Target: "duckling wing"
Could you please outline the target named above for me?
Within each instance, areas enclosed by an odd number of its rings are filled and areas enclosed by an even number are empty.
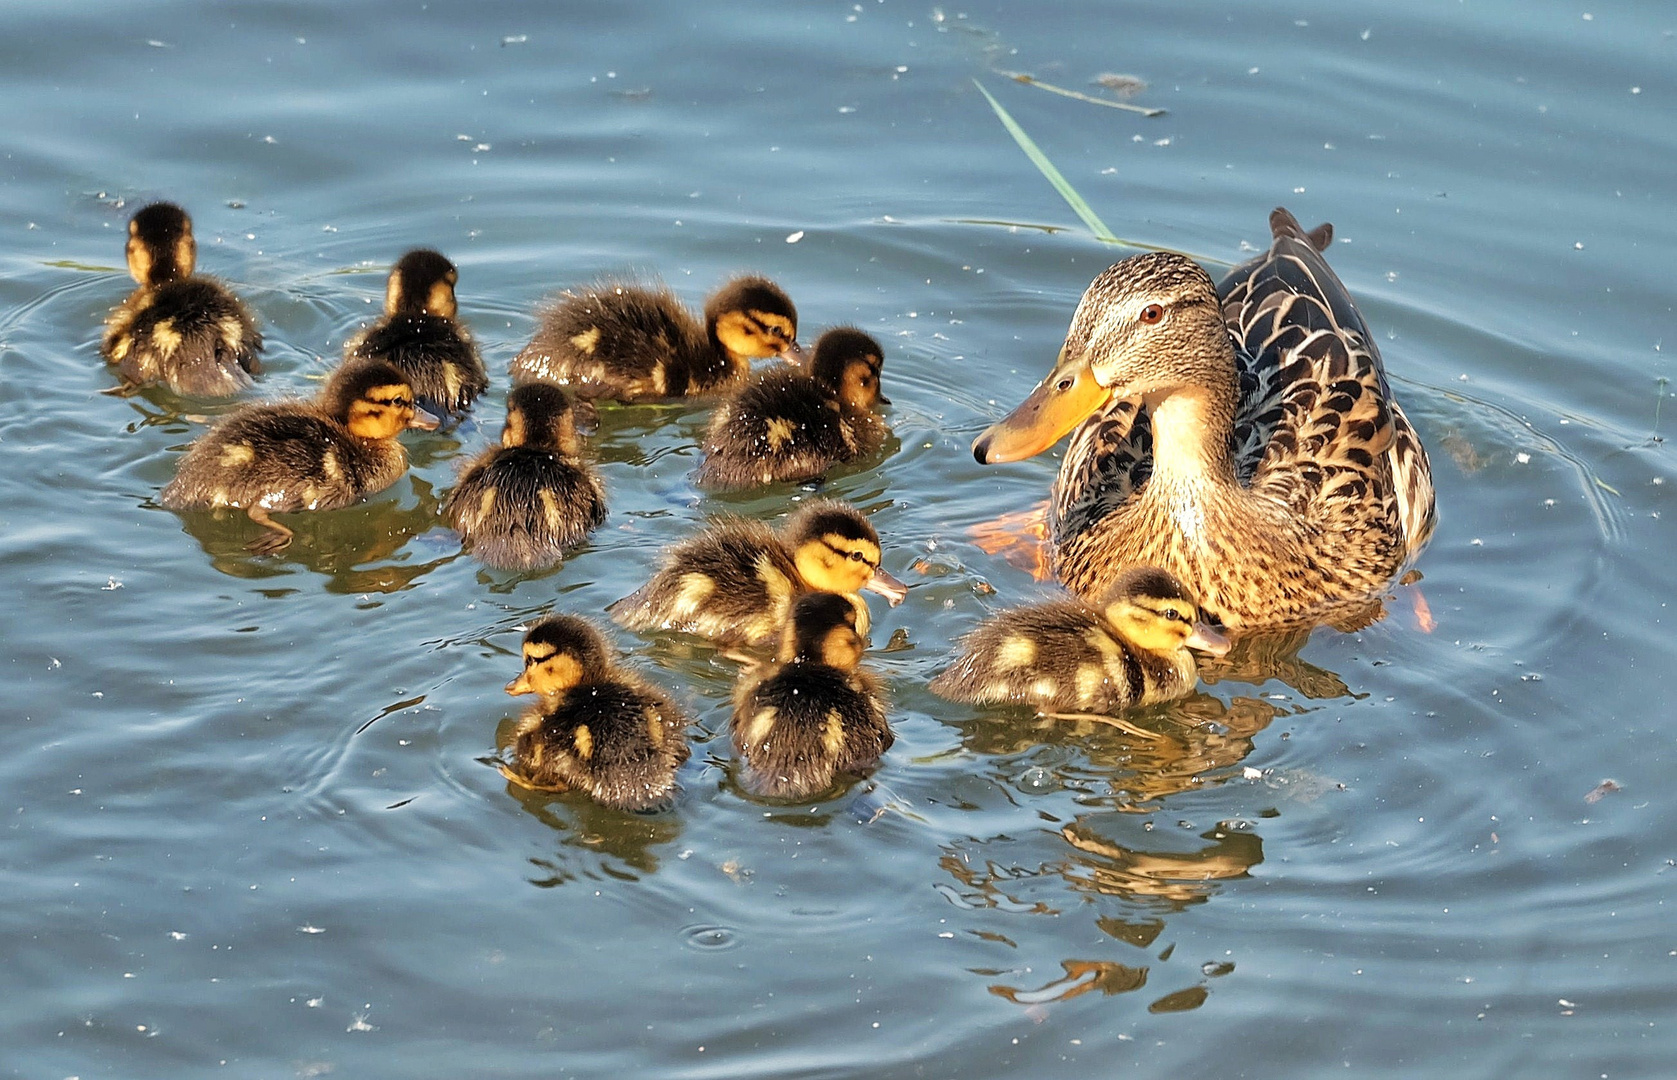
[[[608,282],[577,293],[564,293],[542,309],[537,333],[511,364],[514,385],[537,380],[568,386],[581,398],[641,399],[683,395],[687,389],[686,359],[706,349],[704,331],[667,288]]]
[[[790,365],[778,365],[763,372],[737,394],[719,406],[708,427],[703,447],[706,456],[694,479],[703,488],[736,490],[783,481],[800,481],[818,478],[834,465],[857,456],[860,451],[854,425],[848,425],[838,402],[829,398],[816,381]]]
[[[406,375],[417,399],[428,408],[454,412],[469,407],[489,383],[480,355],[469,334],[456,321],[429,314],[404,314],[377,324],[346,344],[345,350],[348,357],[377,357],[394,365]]]
[[[725,645],[758,645],[772,639],[782,625],[801,580],[789,553],[775,532],[762,523],[738,518],[722,518],[705,532],[671,548],[663,558],[661,568],[645,586],[606,609],[621,626],[640,631],[657,629],[678,630],[712,638]]]
[[[444,515],[469,544],[473,555],[486,564],[505,569],[534,569],[559,563],[566,549],[580,542],[606,519],[604,490],[592,470],[582,463],[539,448],[515,447],[489,450],[467,465],[444,504]]]
[[[1278,208],[1271,216],[1273,243],[1268,253],[1234,270],[1221,286],[1225,314],[1241,368],[1242,404],[1233,436],[1240,478],[1325,530],[1353,522],[1359,530],[1388,535],[1404,534],[1406,547],[1416,551],[1430,533],[1433,507],[1424,451],[1405,417],[1395,406],[1376,345],[1346,289],[1319,253],[1332,235],[1326,226],[1306,232],[1289,212]]]
[[[338,426],[305,404],[271,404],[247,407],[231,415],[192,445],[181,463],[175,479],[161,494],[162,505],[175,509],[227,506],[245,508],[257,505],[274,512],[342,508],[394,481],[406,459],[396,460],[394,475],[385,460],[369,454]]]

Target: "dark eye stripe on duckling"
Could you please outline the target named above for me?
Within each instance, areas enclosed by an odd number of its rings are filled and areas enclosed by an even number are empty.
[[[878,565],[878,560],[869,557],[865,551],[857,549],[849,549],[840,547],[826,537],[821,537],[818,542],[840,557],[863,562],[876,569]]]

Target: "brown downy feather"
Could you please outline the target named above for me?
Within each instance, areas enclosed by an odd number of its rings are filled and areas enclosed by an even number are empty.
[[[454,287],[458,276],[453,263],[436,251],[421,249],[407,252],[394,266],[388,279],[384,316],[345,343],[345,357],[384,359],[404,373],[421,405],[449,415],[465,410],[490,384],[481,357],[468,329],[458,319]]]

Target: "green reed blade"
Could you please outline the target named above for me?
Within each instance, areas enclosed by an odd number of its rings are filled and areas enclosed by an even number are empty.
[[[973,81],[1016,142],[1050,183],[1099,240],[1110,243],[1126,243],[1111,232],[1089,205],[1064,177],[1022,128],[980,82],[975,77]]]

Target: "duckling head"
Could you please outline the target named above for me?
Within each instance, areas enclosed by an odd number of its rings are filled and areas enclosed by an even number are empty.
[[[395,367],[379,359],[348,360],[335,371],[328,381],[322,395],[323,406],[328,414],[348,428],[351,434],[361,439],[381,440],[394,438],[401,430],[410,427],[433,431],[439,424],[438,418],[416,406],[412,390],[405,376]]]
[[[126,260],[130,273],[136,282],[145,287],[155,287],[191,276],[195,268],[196,248],[190,217],[176,204],[155,201],[135,213],[129,221]]]
[[[457,316],[455,288],[458,278],[457,269],[446,257],[431,249],[416,249],[405,254],[395,265],[388,278],[384,309],[386,316],[428,314],[451,320]]]
[[[859,410],[870,411],[878,404],[891,404],[881,393],[880,378],[884,354],[877,341],[867,334],[853,327],[838,327],[826,331],[816,342],[809,364],[809,374],[839,401]]]
[[[785,533],[800,576],[810,588],[832,593],[853,594],[864,589],[884,595],[893,607],[907,595],[907,586],[881,568],[881,546],[875,530],[860,512],[845,504],[821,499],[806,505],[788,520]]]
[[[528,630],[522,644],[523,671],[504,688],[509,695],[535,694],[545,699],[555,699],[583,681],[600,676],[609,669],[610,663],[606,643],[598,631],[587,621],[571,615],[558,615],[543,619]]]
[[[863,640],[857,628],[857,612],[854,605],[843,596],[829,592],[814,592],[801,595],[794,605],[782,634],[778,658],[783,662],[801,661],[822,663],[846,672],[853,671],[859,664],[864,651]]]
[[[569,395],[559,387],[545,382],[531,382],[513,389],[507,396],[507,420],[501,436],[501,445],[505,448],[524,446],[554,450],[566,456],[576,456],[581,451],[581,442],[576,429],[575,415]]]
[[[1125,640],[1146,651],[1169,655],[1185,647],[1219,657],[1230,649],[1230,639],[1207,623],[1191,595],[1176,577],[1156,567],[1141,566],[1132,568],[1121,575],[1108,590],[1102,606],[1103,615]]]
[[[1198,264],[1176,253],[1150,252],[1116,263],[1096,278],[1083,295],[1053,370],[1012,413],[983,432],[973,443],[973,454],[981,464],[1016,461],[1045,451],[1082,420],[1116,399],[1151,400],[1189,387],[1215,387],[1228,398],[1225,407],[1232,410],[1238,385],[1220,304],[1212,278]]]
[[[746,276],[732,280],[716,292],[708,301],[705,310],[706,325],[712,342],[737,360],[747,361],[796,351],[797,313],[792,301],[780,287],[765,277]]]

